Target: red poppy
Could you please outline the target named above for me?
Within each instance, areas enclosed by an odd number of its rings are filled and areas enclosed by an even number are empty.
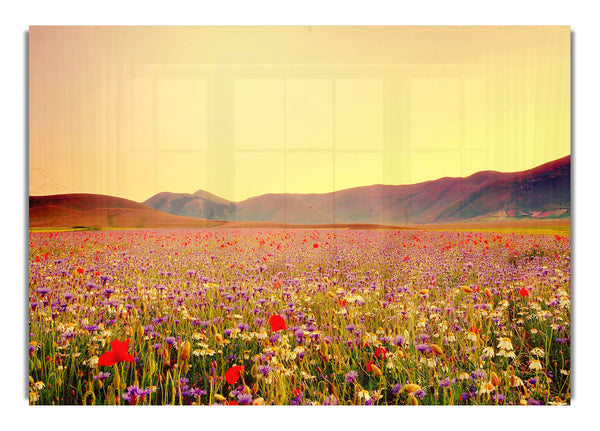
[[[470,328],[470,332],[476,334],[480,333],[482,331],[475,326],[476,325],[472,325]]]
[[[227,382],[231,385],[236,383],[244,372],[244,368],[243,366],[235,365],[228,369],[225,374],[225,378]]]
[[[84,270],[83,268],[77,268],[77,273],[79,274],[83,274]]]
[[[229,405],[239,405],[237,401],[233,400],[231,401],[230,401],[226,404]]]
[[[339,302],[339,304],[341,307],[345,307],[347,305],[347,301],[345,299],[341,299]]]
[[[367,364],[366,368],[367,372],[371,372],[372,370],[373,361],[369,361]]]
[[[111,366],[117,363],[126,361],[133,363],[133,355],[128,354],[129,344],[129,338],[122,342],[118,340],[111,341],[111,346],[112,350],[104,353],[100,357],[98,363],[99,366]]]
[[[384,348],[382,348],[378,347],[375,352],[376,359],[377,358],[381,358],[385,359],[387,354],[387,350]]]
[[[270,317],[269,321],[272,331],[276,332],[280,330],[286,330],[287,326],[283,318],[279,315],[274,315]]]
[[[313,248],[318,248],[319,246],[319,245],[315,243],[314,245],[313,243]]]
[[[521,288],[519,292],[520,296],[524,297],[529,296],[529,291],[524,287],[522,288]]]

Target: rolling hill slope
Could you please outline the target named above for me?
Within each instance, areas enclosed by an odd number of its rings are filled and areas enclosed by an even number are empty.
[[[207,227],[214,224],[204,219],[185,217],[169,214],[130,200],[110,196],[94,194],[60,194],[62,195],[39,196],[29,196],[29,227],[114,227],[118,228],[129,227],[133,228],[154,227]]]

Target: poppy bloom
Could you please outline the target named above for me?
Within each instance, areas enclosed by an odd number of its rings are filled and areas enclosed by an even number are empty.
[[[244,372],[244,368],[243,366],[235,365],[237,366],[233,366],[226,371],[225,376],[226,381],[231,385],[236,383]]]
[[[272,331],[276,332],[280,330],[286,330],[287,326],[283,318],[279,315],[274,315],[270,317],[269,321]]]
[[[347,304],[347,300],[343,299],[339,300],[339,303],[340,307],[345,307]]]
[[[522,288],[521,288],[519,292],[520,296],[525,297],[529,296],[529,291],[524,287]]]
[[[375,352],[375,353],[376,358],[381,358],[385,359],[387,354],[387,350],[384,348],[378,347]]]
[[[133,363],[133,356],[130,354],[128,354],[129,344],[129,338],[122,342],[118,340],[111,341],[111,346],[112,350],[104,353],[100,357],[98,363],[99,366],[111,366],[117,363],[126,361]]]

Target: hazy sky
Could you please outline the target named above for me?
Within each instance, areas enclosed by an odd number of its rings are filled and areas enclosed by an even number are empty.
[[[142,202],[160,191],[191,193],[201,189],[234,201],[270,192],[318,193],[371,184],[409,184],[450,176],[466,176],[481,170],[518,171],[570,154],[570,28],[563,27],[31,27],[29,35],[29,190],[30,195],[80,192],[110,194]]]

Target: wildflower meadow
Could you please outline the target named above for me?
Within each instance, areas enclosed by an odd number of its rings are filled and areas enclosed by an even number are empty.
[[[527,405],[569,404],[571,397],[570,299],[571,283],[570,236],[536,234],[418,230],[305,229],[216,229],[29,232],[29,403],[33,405]]]

